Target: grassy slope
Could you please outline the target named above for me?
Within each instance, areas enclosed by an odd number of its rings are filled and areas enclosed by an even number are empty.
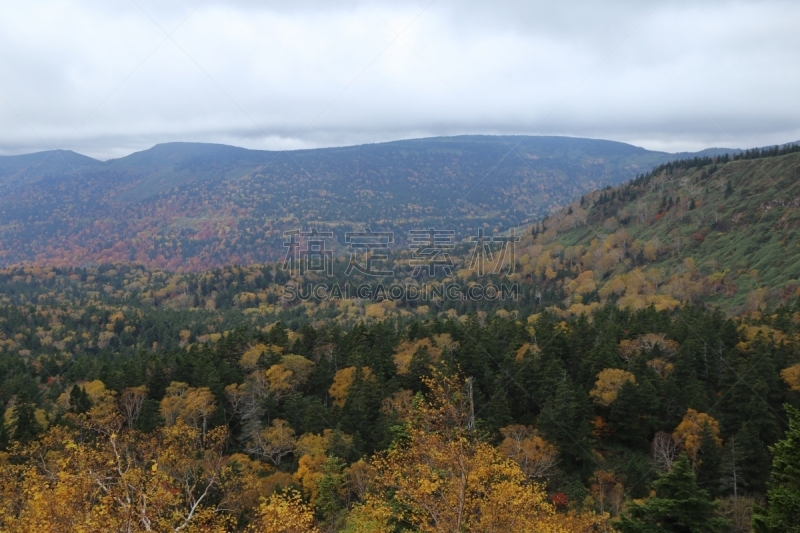
[[[533,252],[532,264],[539,257],[537,245],[558,254],[577,246],[584,250],[599,249],[608,235],[619,235],[624,231],[629,237],[626,256],[607,270],[588,260],[572,271],[565,268],[556,279],[574,278],[578,270],[593,269],[598,289],[615,277],[638,268],[643,271],[654,268],[663,268],[666,279],[687,272],[686,259],[692,258],[696,266],[695,278],[704,284],[702,297],[731,311],[737,311],[758,302],[757,290],[762,289],[765,300],[776,302],[794,295],[800,278],[800,152],[781,156],[737,161],[668,173],[664,172],[621,187],[596,192],[586,197],[585,213],[576,202],[544,223],[550,230],[534,239],[528,237],[523,243],[523,252]],[[650,243],[658,249],[655,260],[648,260],[634,250]],[[586,217],[586,223],[573,228],[575,215]],[[671,198],[677,205],[667,209],[661,206]],[[695,203],[694,209],[689,209],[692,197]],[[576,215],[568,214],[570,208]]]

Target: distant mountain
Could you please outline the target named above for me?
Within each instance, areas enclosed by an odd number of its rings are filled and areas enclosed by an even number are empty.
[[[108,262],[129,261],[176,270],[196,270],[228,264],[273,261],[284,256],[283,231],[314,227],[335,232],[334,247],[344,243],[344,232],[366,226],[396,232],[397,246],[403,246],[409,229],[433,227],[456,230],[459,240],[475,234],[480,226],[501,231],[541,218],[581,195],[606,185],[617,185],[676,157],[672,154],[650,151],[619,142],[561,137],[501,136],[465,136],[411,140],[349,147],[280,152],[258,151],[215,144],[167,143],[118,159],[101,162],[66,150],[0,158],[0,264],[32,263],[71,266]]]

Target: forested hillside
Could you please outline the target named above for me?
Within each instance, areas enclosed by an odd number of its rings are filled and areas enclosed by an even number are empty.
[[[791,531],[797,515],[800,424],[800,295],[797,288],[800,148],[787,147],[666,163],[621,185],[586,193],[539,223],[515,228],[519,243],[500,231],[486,233],[516,247],[504,256],[494,241],[466,240],[451,248],[452,268],[417,271],[415,250],[394,250],[379,259],[392,271],[372,276],[349,268],[361,256],[331,256],[330,270],[300,270],[281,261],[181,273],[126,261],[85,267],[9,266],[0,270],[0,531],[241,531],[279,533],[320,532],[702,532]],[[330,287],[349,284],[370,290],[335,296]],[[393,296],[392,288],[412,285],[424,296]],[[488,297],[488,286],[513,286],[505,297]]]
[[[395,231],[398,243],[404,243],[409,229],[434,227],[457,231],[460,240],[472,235],[485,224],[500,231],[543,217],[573,199],[607,184],[618,184],[677,156],[610,141],[553,137],[505,137],[471,136],[414,140],[341,148],[279,152],[256,151],[220,145],[181,143],[166,144],[116,160],[101,162],[63,151],[0,158],[0,265],[31,263],[42,266],[82,266],[114,262],[131,262],[178,271],[198,271],[219,266],[274,261],[283,256],[283,231],[313,227],[335,232],[339,246],[344,244],[344,232],[365,227]]]
[[[671,309],[682,303],[707,302],[733,313],[762,309],[768,302],[773,305],[793,299],[800,288],[800,148],[794,145],[780,149],[750,151],[734,157],[701,158],[666,164],[619,187],[609,187],[584,196],[532,228],[521,245],[521,273],[534,276],[546,286],[563,288],[566,299],[561,303],[574,312],[582,312],[588,303],[595,307],[609,301],[637,310],[653,303],[659,309]]]

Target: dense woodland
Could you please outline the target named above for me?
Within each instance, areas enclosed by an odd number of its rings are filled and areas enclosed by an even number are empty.
[[[485,224],[500,231],[539,219],[578,196],[608,184],[616,185],[657,164],[673,159],[674,155],[610,141],[557,137],[467,136],[411,140],[353,147],[275,152],[247,150],[230,146],[186,143],[165,144],[105,163],[64,151],[0,158],[0,267],[21,263],[65,267],[104,263],[129,262],[181,272],[197,272],[233,264],[274,262],[283,256],[283,231],[314,227],[336,233],[331,246],[344,249],[344,232],[365,227],[394,231],[401,248],[410,229],[433,226],[456,231],[460,239],[472,236]]]
[[[793,202],[777,202],[748,217],[745,207],[764,200],[746,191],[766,174],[777,188],[795,175],[799,155],[788,149],[669,164],[618,188],[591,193],[524,231],[513,269],[483,278],[469,269],[469,249],[456,249],[454,274],[423,280],[431,283],[518,282],[519,299],[492,302],[380,300],[288,301],[282,296],[284,284],[322,281],[319,275],[292,276],[278,265],[233,266],[185,275],[124,262],[85,268],[9,267],[0,271],[0,458],[0,529],[4,531],[178,531],[515,532],[796,531],[800,509],[800,299],[796,286]],[[773,233],[763,250],[782,250],[784,264],[771,271],[757,254],[733,250],[768,228]],[[407,255],[398,254],[393,277],[371,283],[413,282]],[[334,278],[344,281],[345,259],[336,260]],[[697,233],[707,238],[684,243],[680,237]]]

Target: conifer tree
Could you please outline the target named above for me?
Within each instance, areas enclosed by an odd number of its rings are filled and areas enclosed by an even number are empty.
[[[789,428],[784,438],[769,449],[773,453],[772,472],[768,487],[766,508],[755,507],[753,514],[753,530],[757,533],[800,533],[800,411],[786,404],[785,408],[789,418]]]
[[[12,438],[21,443],[25,444],[35,439],[42,429],[35,417],[35,406],[24,394],[20,394],[12,410],[12,417],[14,420]]]
[[[715,516],[717,507],[706,491],[699,488],[687,455],[682,455],[671,470],[654,482],[656,495],[639,504],[634,503],[622,516],[617,526],[622,533],[654,533],[659,532],[692,533],[714,533],[722,530],[729,522]]]
[[[85,414],[92,406],[91,400],[83,387],[79,387],[76,383],[70,391],[69,401],[70,409],[76,414]]]
[[[697,468],[697,482],[699,486],[708,492],[713,496],[718,494],[720,485],[722,459],[720,447],[711,429],[710,425],[706,422],[703,426],[700,436],[700,447],[698,452],[699,464]]]
[[[6,451],[8,446],[9,440],[9,431],[4,419],[4,417],[0,415],[0,451]]]

